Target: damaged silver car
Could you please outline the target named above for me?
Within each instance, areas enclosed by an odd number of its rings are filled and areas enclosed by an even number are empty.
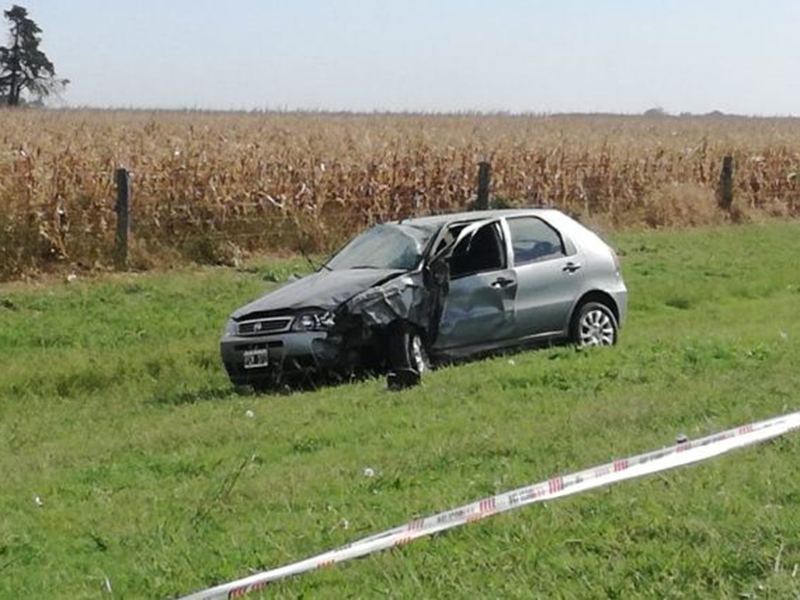
[[[422,374],[432,362],[453,360],[508,347],[565,340],[583,346],[614,346],[627,311],[627,292],[616,253],[595,234],[561,212],[549,208],[473,212],[425,217],[377,225],[360,234],[316,272],[286,285],[233,312],[221,340],[221,356],[232,383],[267,387],[286,376],[311,372],[371,369]]]

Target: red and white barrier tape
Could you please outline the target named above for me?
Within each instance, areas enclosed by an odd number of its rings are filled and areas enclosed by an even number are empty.
[[[218,586],[187,596],[182,600],[211,600],[242,597],[251,592],[263,589],[270,583],[309,571],[331,566],[337,563],[368,555],[386,549],[407,544],[417,539],[530,504],[580,493],[596,488],[706,460],[734,450],[780,436],[800,427],[800,411],[772,419],[740,427],[693,441],[689,441],[660,450],[620,460],[587,470],[555,478],[477,501],[446,512],[412,521],[404,525],[305,560]]]

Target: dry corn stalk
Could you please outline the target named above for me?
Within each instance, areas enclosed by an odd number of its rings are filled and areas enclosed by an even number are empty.
[[[330,250],[365,224],[416,214],[463,209],[475,193],[477,162],[486,159],[492,161],[494,195],[514,204],[552,204],[578,216],[603,220],[614,225],[660,225],[652,216],[670,212],[667,206],[652,211],[652,200],[671,197],[662,190],[684,184],[713,192],[725,154],[733,154],[736,166],[736,201],[740,208],[796,216],[800,211],[800,121],[789,119],[682,119],[480,116],[347,116],[304,114],[234,114],[0,110],[0,279],[66,261],[90,267],[111,263],[113,238],[114,169],[122,165],[133,171],[133,238],[152,255],[175,256],[176,252],[193,259],[217,261],[225,248]]]

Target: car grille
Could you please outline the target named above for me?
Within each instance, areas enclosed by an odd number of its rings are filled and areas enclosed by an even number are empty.
[[[238,334],[241,336],[253,336],[284,332],[290,329],[293,321],[293,317],[276,317],[242,322],[238,323]]]

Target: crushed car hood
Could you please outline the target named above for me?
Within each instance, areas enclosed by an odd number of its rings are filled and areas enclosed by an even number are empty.
[[[383,269],[355,269],[351,270],[321,271],[302,278],[265,295],[251,303],[239,309],[232,314],[233,319],[240,319],[251,313],[278,310],[295,310],[303,308],[321,308],[327,310],[334,310],[346,301],[376,285],[385,282],[405,273],[403,270]]]

